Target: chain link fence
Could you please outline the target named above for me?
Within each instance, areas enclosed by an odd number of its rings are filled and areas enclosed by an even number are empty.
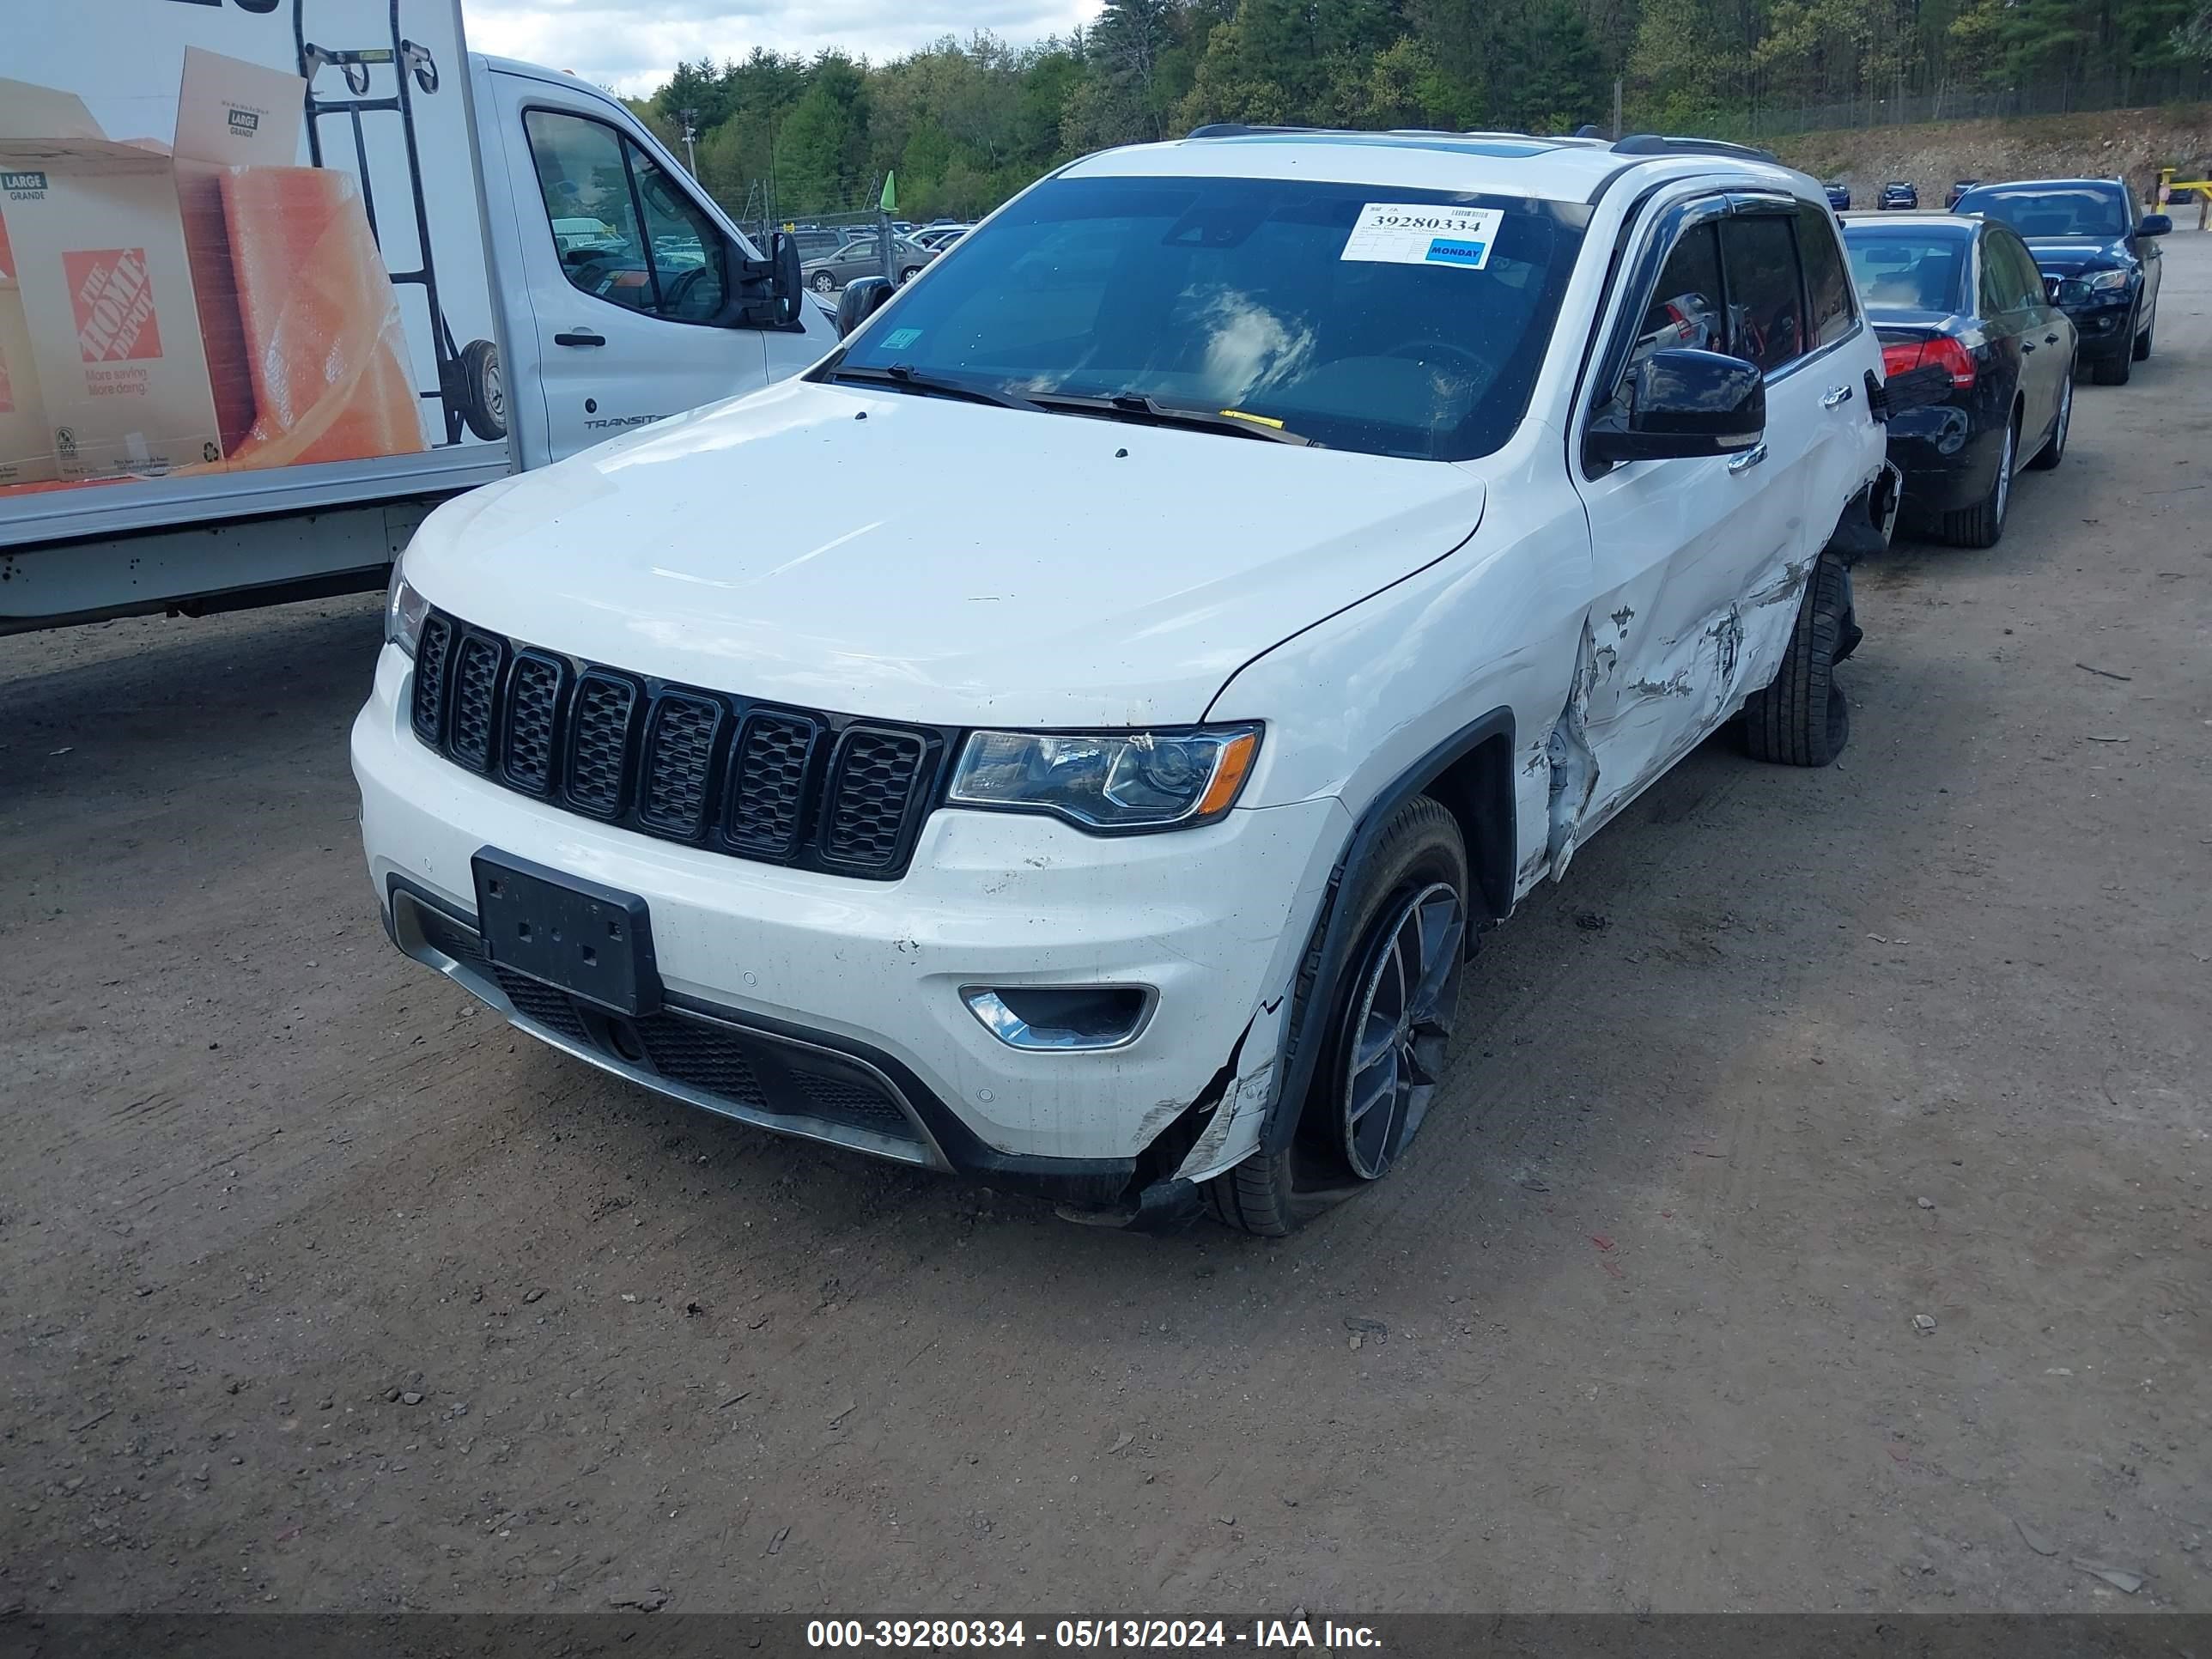
[[[2212,66],[2178,65],[2123,75],[2094,77],[2065,77],[2013,86],[1938,87],[1917,92],[1898,88],[1887,94],[1869,94],[1850,101],[1751,110],[1742,135],[1759,139],[1808,132],[1984,118],[2028,117],[2212,101]]]

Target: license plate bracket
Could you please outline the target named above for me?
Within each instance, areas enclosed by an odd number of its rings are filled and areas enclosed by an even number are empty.
[[[659,1011],[662,993],[645,899],[486,847],[471,859],[481,938],[490,961],[613,1012],[634,1018]]]

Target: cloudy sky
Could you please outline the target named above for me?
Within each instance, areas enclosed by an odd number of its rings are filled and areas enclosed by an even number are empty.
[[[472,48],[560,68],[633,96],[649,91],[682,59],[742,58],[756,46],[808,55],[826,46],[878,60],[912,51],[949,33],[961,37],[984,28],[1016,45],[1066,31],[1096,14],[1097,0],[463,0],[465,25]]]

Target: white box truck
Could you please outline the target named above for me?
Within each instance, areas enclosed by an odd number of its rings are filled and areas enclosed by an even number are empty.
[[[15,37],[0,79],[0,633],[149,611],[208,611],[379,586],[416,525],[441,499],[640,425],[796,374],[836,343],[835,325],[801,290],[796,249],[781,234],[767,250],[748,240],[620,101],[574,76],[467,52],[458,0],[108,0],[48,11],[40,32]]]

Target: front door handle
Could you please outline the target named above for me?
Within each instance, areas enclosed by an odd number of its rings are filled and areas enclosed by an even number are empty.
[[[1768,446],[1763,442],[1734,456],[1728,461],[1728,470],[1733,474],[1741,474],[1759,465],[1767,458]]]
[[[1837,408],[1850,400],[1853,395],[1852,388],[1847,385],[1830,389],[1820,399],[1821,408],[1832,410]]]
[[[2058,343],[2059,337],[2055,332],[2045,336],[2045,344],[2053,344]]]
[[[2021,349],[2025,354],[2032,354],[2038,349],[2034,342],[2023,342]]]
[[[586,329],[573,331],[556,333],[554,337],[554,343],[558,345],[577,347],[592,347],[602,346],[606,343],[604,336]]]

